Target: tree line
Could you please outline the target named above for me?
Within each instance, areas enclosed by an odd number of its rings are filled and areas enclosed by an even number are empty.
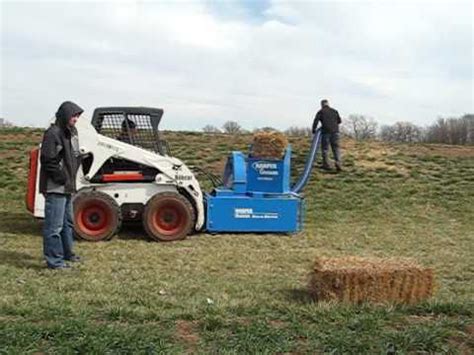
[[[383,141],[413,143],[419,142],[448,144],[459,145],[474,145],[474,114],[466,114],[460,117],[446,118],[439,118],[432,124],[424,127],[405,121],[400,121],[390,125],[383,125],[379,126],[375,120],[362,115],[350,115],[343,124],[342,130],[344,134],[357,140],[374,139],[378,139]]]
[[[460,117],[446,118],[438,118],[433,124],[423,127],[410,122],[402,121],[397,122],[391,125],[380,125],[372,118],[362,115],[355,115],[353,114],[344,119],[341,128],[341,133],[356,140],[373,140],[377,139],[382,141],[412,143],[420,142],[431,143],[437,143],[459,145],[474,145],[474,114],[466,114]],[[220,129],[212,125],[207,125],[202,128],[203,132],[208,133],[242,134],[251,132],[242,127],[238,122],[232,121],[226,121]],[[307,127],[291,126],[283,132],[290,136],[311,136],[312,134],[309,123]],[[261,127],[253,130],[253,132],[269,132],[278,130],[272,127]]]

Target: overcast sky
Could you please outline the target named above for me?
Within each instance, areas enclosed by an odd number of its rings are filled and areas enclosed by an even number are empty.
[[[343,117],[353,113],[371,116],[381,123],[392,123],[402,120],[426,126],[439,116],[456,116],[473,111],[473,7],[471,1],[282,1],[165,1],[87,2],[1,1],[1,77],[0,116],[18,125],[45,126],[63,100],[73,100],[83,107],[88,117],[96,106],[153,106],[165,109],[162,129],[200,129],[207,124],[221,126],[225,121],[234,120],[249,129],[268,125],[281,129],[293,125],[310,125],[321,98],[327,98]]]

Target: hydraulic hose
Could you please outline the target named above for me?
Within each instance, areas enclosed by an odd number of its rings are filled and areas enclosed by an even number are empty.
[[[321,128],[318,128],[313,136],[312,144],[310,149],[303,173],[300,178],[298,182],[292,187],[291,191],[295,193],[299,193],[305,186],[309,180],[314,162],[317,154],[318,149],[320,145],[321,135]]]

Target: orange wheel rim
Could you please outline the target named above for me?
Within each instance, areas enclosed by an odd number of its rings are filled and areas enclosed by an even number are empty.
[[[113,221],[113,217],[112,212],[109,206],[104,203],[100,201],[92,200],[94,201],[89,201],[79,208],[79,210],[76,215],[76,219],[77,227],[84,233],[93,237],[98,237],[109,230],[111,226]]]
[[[158,207],[151,217],[153,226],[155,230],[159,233],[163,235],[169,236],[177,234],[185,228],[186,224],[186,213],[184,209],[179,205],[170,201],[169,203],[165,203]]]

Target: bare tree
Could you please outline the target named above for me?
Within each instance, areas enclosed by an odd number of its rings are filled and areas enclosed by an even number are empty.
[[[426,140],[427,142],[436,143],[447,143],[449,139],[448,134],[448,129],[447,120],[443,118],[437,118],[439,119],[435,123],[428,127],[426,136]]]
[[[216,127],[212,125],[207,125],[202,128],[203,132],[208,133],[220,133],[221,131]]]
[[[232,134],[236,134],[241,133],[242,129],[240,125],[237,122],[233,121],[228,121],[223,124],[222,128],[225,133]]]
[[[3,118],[0,118],[0,127],[3,128],[7,128],[15,126],[10,122]]]
[[[307,127],[304,127],[292,126],[285,130],[285,134],[286,134],[289,136],[311,136],[312,132],[311,133],[311,128]]]
[[[349,115],[344,121],[343,119],[342,131],[344,134],[349,136],[357,140],[361,140],[372,139],[376,137],[377,129],[377,122],[373,118],[369,118],[363,115]]]
[[[422,140],[423,136],[423,130],[418,126],[409,122],[397,122],[392,125],[386,125],[381,128],[380,137],[381,139],[386,141],[403,142],[409,143],[418,142]]]
[[[439,118],[435,123],[428,127],[425,141],[434,143],[457,144],[463,145],[467,144],[471,145],[474,144],[474,114],[466,114],[459,118]]]
[[[470,138],[474,129],[474,115],[465,115],[459,118],[453,118],[448,120],[448,135],[450,144],[455,144],[462,145],[469,144]]]
[[[390,125],[383,125],[380,130],[380,139],[384,141],[395,141],[395,135],[394,130],[395,132],[394,126]]]
[[[465,122],[466,128],[467,126],[466,139],[466,144],[470,145],[474,145],[474,114],[465,114],[462,118]]]
[[[275,128],[268,126],[264,126],[266,127],[256,128],[253,130],[254,133],[259,132],[267,132],[265,133],[273,132],[277,132],[279,131]]]

